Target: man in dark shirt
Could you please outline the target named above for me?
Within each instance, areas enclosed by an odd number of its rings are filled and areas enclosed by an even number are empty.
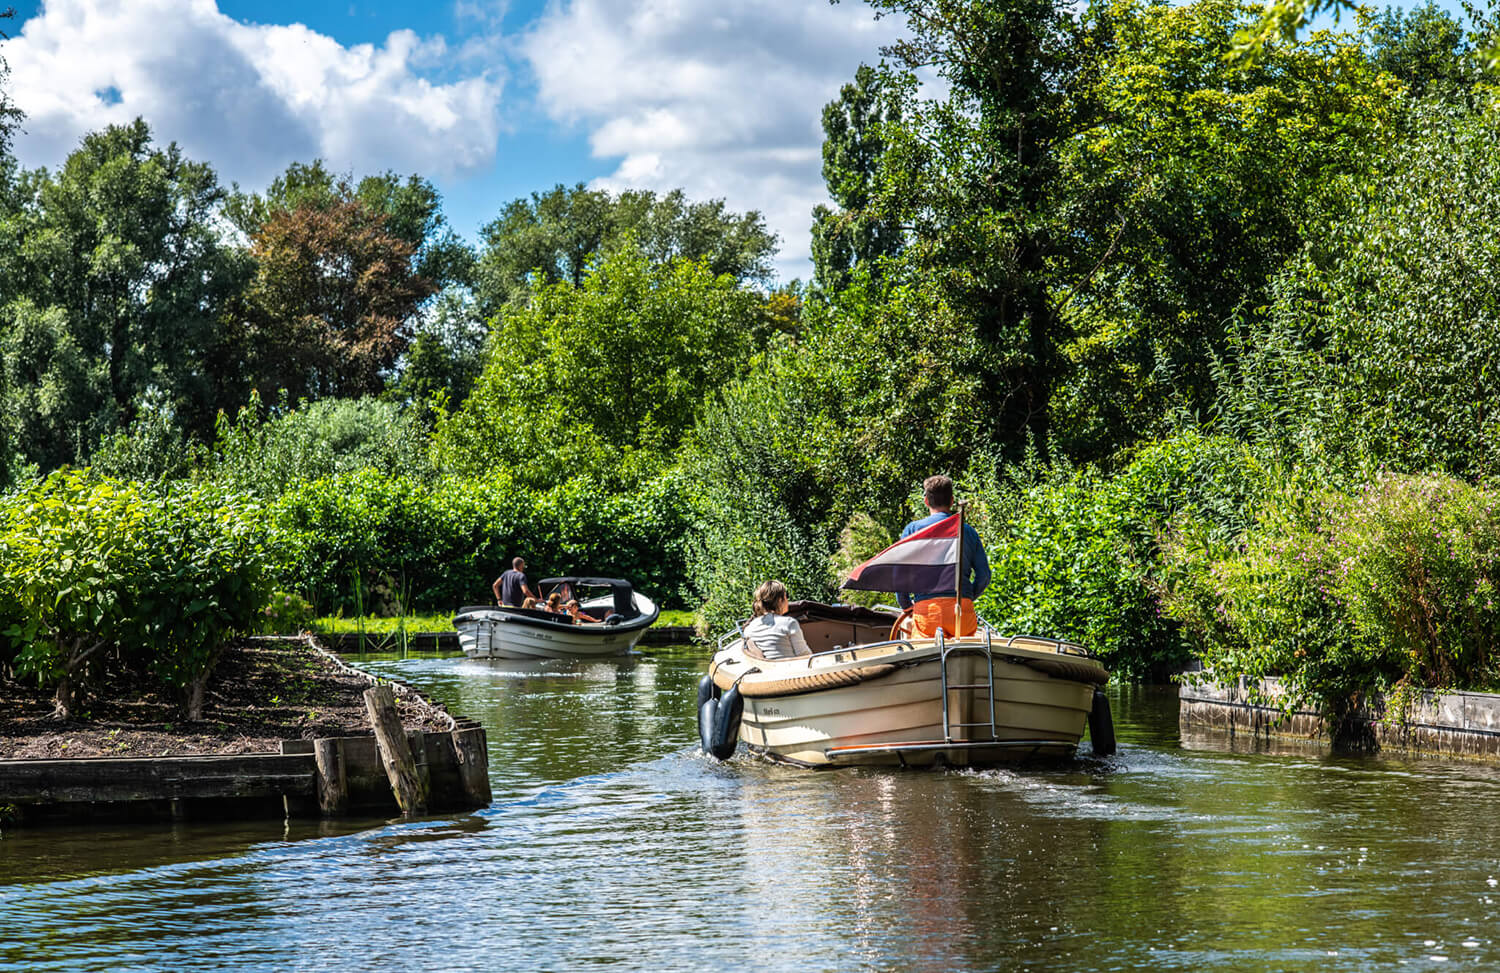
[[[962,533],[964,578],[960,579],[963,598],[967,601],[978,597],[989,585],[992,575],[985,550],[978,534],[970,524],[964,523]],[[903,538],[952,516],[953,484],[949,476],[935,475],[924,481],[924,502],[929,511],[929,516],[910,523],[902,531]],[[914,603],[937,599],[945,599],[951,603],[955,595],[954,589],[941,592],[923,593],[897,592],[897,599],[902,608],[911,608]]]
[[[523,600],[528,597],[535,597],[527,583],[525,573],[526,563],[522,557],[514,557],[512,569],[506,571],[491,585],[498,605],[521,607]]]

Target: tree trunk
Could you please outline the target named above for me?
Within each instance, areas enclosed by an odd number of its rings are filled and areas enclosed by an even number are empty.
[[[54,699],[54,717],[61,720],[71,720],[74,700],[71,674],[65,670],[56,687]]]
[[[206,685],[209,675],[209,670],[191,680],[187,704],[187,720],[192,721],[199,721],[203,719]]]

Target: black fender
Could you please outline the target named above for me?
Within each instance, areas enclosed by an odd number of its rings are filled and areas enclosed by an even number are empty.
[[[710,675],[706,675],[700,680],[696,707],[701,750],[706,753],[710,751],[712,731],[718,707],[719,692]]]
[[[743,713],[744,701],[736,685],[726,692],[716,703],[709,743],[708,752],[718,760],[727,760],[736,751],[739,740],[739,731]],[[700,710],[700,719],[705,711]]]
[[[1116,741],[1109,701],[1102,690],[1095,689],[1093,697],[1092,707],[1088,717],[1088,726],[1093,755],[1103,757],[1112,756],[1116,751]]]

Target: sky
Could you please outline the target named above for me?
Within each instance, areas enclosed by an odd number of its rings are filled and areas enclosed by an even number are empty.
[[[0,0],[17,11],[0,51],[11,67],[10,96],[28,115],[14,149],[23,165],[56,167],[88,132],[143,116],[159,142],[176,141],[190,158],[212,164],[223,182],[260,191],[291,162],[320,158],[355,177],[388,170],[420,174],[439,187],[449,223],[472,244],[507,202],[559,184],[666,191],[680,187],[693,199],[723,198],[733,211],[758,210],[781,239],[777,270],[783,280],[809,277],[810,210],[827,197],[821,176],[821,111],[862,62],[874,63],[899,29],[895,19],[876,20],[861,0],[431,0]]]
[[[781,239],[778,271],[783,280],[808,277],[810,210],[826,197],[821,175],[821,111],[862,62],[875,62],[897,28],[856,0],[444,0],[425,4],[384,0],[0,0],[16,9],[0,51],[10,66],[9,96],[27,115],[14,151],[25,167],[57,166],[88,132],[143,116],[159,143],[177,142],[190,158],[212,164],[223,182],[261,190],[291,162],[319,158],[356,177],[388,170],[422,175],[439,187],[450,224],[472,243],[508,201],[559,184],[685,191],[691,199],[723,198],[733,211],[759,210]]]

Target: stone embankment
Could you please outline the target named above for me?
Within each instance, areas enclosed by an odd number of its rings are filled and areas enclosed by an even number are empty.
[[[1374,699],[1354,714],[1338,742],[1371,750],[1386,749],[1433,756],[1500,761],[1500,694],[1426,691],[1418,695],[1403,714],[1394,712],[1383,699]],[[1284,710],[1285,690],[1274,677],[1252,684],[1243,679],[1230,683],[1218,683],[1200,673],[1185,674],[1180,689],[1179,723],[1185,732],[1217,732],[1263,744],[1277,741],[1324,745],[1334,744],[1333,731],[1320,707],[1306,705]]]

